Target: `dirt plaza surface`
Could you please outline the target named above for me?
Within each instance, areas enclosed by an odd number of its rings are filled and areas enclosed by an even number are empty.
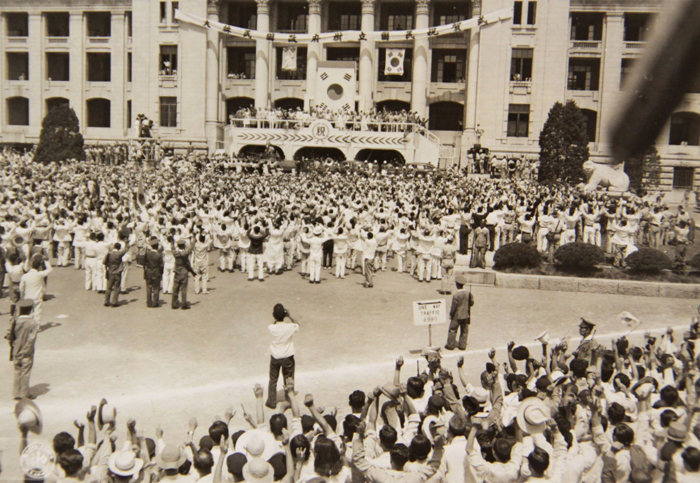
[[[321,284],[309,284],[296,270],[249,282],[243,273],[219,273],[213,265],[217,253],[213,251],[209,295],[194,295],[191,279],[188,297],[194,303],[189,311],[170,309],[170,295],[160,296],[164,303],[160,309],[147,309],[142,270],[131,265],[128,294],[122,295],[120,308],[103,307],[104,296],[82,290],[84,272],[69,268],[55,268],[49,278],[30,389],[44,415],[44,430],[40,436],[30,434],[30,440],[50,441],[60,430],[77,434],[72,424],[75,419],[84,420],[87,410],[104,397],[118,409],[117,434],[123,439],[127,419],[134,418],[140,431],[152,438],[157,425],[164,429],[166,441],[182,442],[189,419],[195,415],[199,422],[195,440],[206,434],[206,428],[231,405],[237,412],[231,427],[246,428],[240,404],[254,412],[253,383],[267,384],[269,359],[267,325],[272,322],[272,307],[279,301],[302,326],[294,340],[296,348],[296,385],[300,395],[313,393],[319,405],[347,410],[347,396],[355,389],[369,390],[392,380],[395,357],[404,356],[403,380],[416,372],[419,357],[409,352],[428,345],[428,327],[414,327],[412,302],[445,299],[449,305],[451,298],[437,293],[441,282],[419,283],[407,275],[389,271],[377,273],[374,289],[364,289],[359,271],[340,281],[323,269]],[[471,382],[477,383],[490,347],[498,348],[497,360],[506,361],[505,345],[511,340],[535,347],[534,337],[547,328],[552,337],[577,337],[580,316],[597,323],[597,339],[605,344],[629,330],[616,317],[627,310],[642,320],[642,326],[631,335],[632,343],[641,343],[643,331],[676,327],[679,338],[696,310],[696,300],[576,293],[547,292],[472,286],[475,297],[468,351],[444,351],[443,366],[456,373],[457,356],[465,355],[465,368]],[[0,448],[3,452],[1,480],[20,478],[17,454],[20,439],[13,412],[11,362],[0,364]],[[437,325],[432,328],[434,346],[444,346],[448,326]],[[2,298],[0,304],[3,319],[9,324],[9,299]],[[420,370],[426,369],[425,360],[419,360]]]

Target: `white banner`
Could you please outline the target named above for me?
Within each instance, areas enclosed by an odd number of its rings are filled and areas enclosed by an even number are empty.
[[[217,30],[225,34],[253,40],[267,40],[273,42],[286,42],[296,44],[335,42],[382,41],[401,41],[445,35],[463,31],[480,26],[495,24],[512,18],[512,8],[505,8],[489,14],[446,25],[422,29],[394,31],[374,31],[370,32],[354,31],[329,32],[317,34],[297,34],[264,32],[232,26],[185,13],[180,9],[176,10],[175,19],[187,23]]]
[[[386,49],[385,70],[385,75],[403,75],[404,73],[405,49]]]
[[[297,47],[284,47],[282,54],[282,71],[297,71]]]
[[[439,299],[437,300],[413,302],[414,321],[414,325],[419,326],[442,324],[447,324],[447,305],[445,299]]]

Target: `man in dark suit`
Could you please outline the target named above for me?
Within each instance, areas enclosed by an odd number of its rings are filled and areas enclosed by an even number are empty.
[[[105,301],[104,306],[109,307],[119,307],[118,297],[120,293],[122,273],[124,269],[123,257],[129,249],[128,242],[117,242],[105,257],[103,263],[105,267],[107,276],[107,286],[105,294]]]
[[[177,247],[172,251],[175,259],[174,276],[174,281],[172,295],[172,309],[189,309],[190,305],[187,301],[187,291],[189,274],[196,275],[190,263],[189,256],[193,249],[194,245],[186,240],[182,239],[177,242]]]
[[[458,331],[461,331],[457,345],[460,351],[466,350],[469,330],[471,305],[474,306],[474,298],[470,291],[468,292],[463,289],[466,284],[466,279],[460,275],[455,278],[457,290],[453,297],[450,312],[450,322],[447,343],[444,347],[448,350],[454,350]]]
[[[150,241],[150,243],[145,252],[141,261],[144,268],[144,278],[147,288],[147,307],[152,308],[159,308],[161,284],[164,268],[164,261],[162,253],[159,249],[158,239],[154,237]]]

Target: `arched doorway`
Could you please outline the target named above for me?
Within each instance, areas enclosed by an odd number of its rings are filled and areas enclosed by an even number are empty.
[[[281,98],[274,101],[274,107],[283,109],[288,110],[296,110],[297,108],[304,109],[304,103],[303,99],[295,98]]]
[[[429,129],[437,131],[463,131],[464,111],[464,105],[456,102],[446,101],[433,103],[429,107]]]
[[[410,111],[410,103],[405,101],[395,100],[385,100],[376,103],[376,110],[380,112],[384,110],[391,112],[400,112],[403,110]]]
[[[346,161],[346,156],[339,148],[325,147],[319,146],[321,147],[304,147],[299,149],[294,155],[294,160],[301,160],[302,158],[313,159],[320,159],[324,160],[330,158],[336,161]]]
[[[242,109],[250,109],[254,107],[254,99],[247,97],[234,97],[226,99],[226,118],[228,123],[229,116],[235,116],[238,111]]]
[[[384,164],[388,163],[397,166],[401,166],[405,165],[405,159],[399,151],[382,149],[362,149],[355,155],[355,160],[360,161],[364,161],[372,163],[379,163]]]
[[[581,109],[581,111],[584,116],[586,120],[586,129],[589,143],[596,142],[597,126],[597,112],[592,110],[586,109]]]
[[[29,99],[24,97],[11,97],[6,99],[7,113],[7,125],[24,126],[29,126]]]
[[[671,117],[669,141],[669,145],[687,145],[696,146],[700,145],[700,114],[689,112],[674,113]]]
[[[238,156],[256,156],[264,154],[267,146],[261,145],[244,145],[239,151]],[[277,155],[278,159],[283,160],[286,158],[284,153],[282,149],[277,146],[271,145]]]
[[[61,97],[54,97],[45,99],[46,111],[47,115],[53,108],[58,107],[64,105],[69,107],[70,103],[68,99]]]

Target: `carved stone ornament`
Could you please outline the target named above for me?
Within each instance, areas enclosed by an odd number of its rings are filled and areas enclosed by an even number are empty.
[[[321,0],[308,0],[309,10],[309,14],[312,15],[320,15],[321,13]]]
[[[362,13],[365,14],[374,14],[375,10],[375,0],[362,0]]]
[[[257,13],[260,15],[269,15],[269,0],[255,0],[257,5]]]

